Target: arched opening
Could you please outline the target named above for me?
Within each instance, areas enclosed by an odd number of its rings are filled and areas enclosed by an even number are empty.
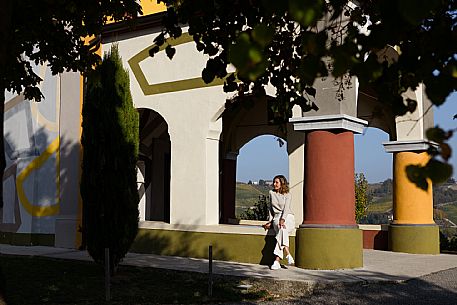
[[[287,148],[287,143],[285,140],[272,135],[262,135],[254,138],[241,147],[237,160],[236,179],[235,208],[235,215],[237,219],[258,220],[267,220],[267,215],[265,209],[266,199],[271,188],[272,180],[275,175],[282,174],[289,180],[289,162]]]
[[[402,98],[415,100],[417,104],[414,111],[398,114],[394,110],[392,105],[383,101],[369,88],[363,88],[359,90],[359,97],[357,111],[358,117],[367,120],[370,126],[382,129],[389,135],[389,141],[384,144],[385,150],[392,154],[392,180],[386,179],[371,189],[373,198],[372,209],[368,209],[368,223],[388,223],[388,242],[386,233],[385,249],[388,246],[393,251],[417,253],[437,253],[439,248],[438,232],[435,220],[436,216],[433,197],[436,193],[429,185],[420,187],[410,180],[411,176],[409,170],[411,165],[425,165],[429,159],[427,152],[428,145],[426,132],[428,128],[433,126],[434,117],[432,103],[426,96],[423,84],[419,84],[415,90],[408,90],[402,94]],[[429,239],[424,238],[417,242],[412,242],[414,236],[426,236],[425,230],[432,232]],[[392,198],[392,204],[386,200],[380,200],[375,197],[388,197]],[[381,163],[379,159],[375,159],[372,163],[377,165]],[[383,215],[388,217],[373,217],[373,215]],[[412,232],[409,236],[405,231]],[[426,245],[432,245],[428,249]],[[373,146],[369,151],[373,151]],[[388,214],[388,209],[392,211]]]
[[[375,92],[369,88],[363,88],[359,93],[359,97],[357,105],[357,116],[367,121],[368,125],[363,134],[354,136],[355,154],[355,172],[359,177],[356,176],[356,188],[360,178],[361,173],[368,183],[367,197],[368,203],[366,207],[365,216],[358,221],[360,224],[387,224],[392,220],[393,210],[393,183],[392,154],[386,152],[383,146],[383,143],[396,140],[397,136],[395,117],[391,108],[377,99]]]
[[[389,135],[380,129],[368,127],[363,134],[355,135],[354,139],[355,151],[355,172],[358,176],[362,173],[368,184],[368,204],[366,207],[366,215],[358,222],[362,224],[388,224],[392,217],[393,199],[392,160],[392,154],[386,153],[382,144],[389,141]]]
[[[138,109],[140,117],[140,124],[139,128],[140,138],[139,150],[138,173],[138,179],[140,198],[139,208],[140,210],[140,221],[159,221],[170,222],[170,176],[171,144],[167,124],[163,117],[155,111],[148,109]]]
[[[440,227],[441,232],[447,237],[457,235],[457,168],[457,136],[455,135],[449,139],[448,142],[453,152],[448,162],[454,167],[453,174],[446,182],[439,185],[434,185],[433,193],[434,201],[434,217],[435,221]],[[457,92],[450,95],[445,103],[438,107],[434,107],[435,124],[447,131],[455,128],[457,125],[454,117],[457,113]]]
[[[240,209],[236,210],[236,188],[237,174],[242,170],[237,165],[240,153],[244,153],[242,148],[252,140],[254,144],[259,139],[263,140],[267,134],[267,141],[270,152],[275,151],[274,146],[283,149],[282,158],[288,160],[284,163],[286,170],[277,169],[272,164],[276,158],[271,156],[270,165],[266,160],[263,166],[272,168],[270,174],[260,174],[257,180],[271,180],[275,174],[282,174],[287,175],[288,167],[288,161],[292,155],[302,164],[304,156],[299,157],[303,147],[304,139],[303,133],[296,132],[290,123],[279,124],[274,122],[269,103],[274,99],[268,96],[256,97],[247,96],[240,100],[234,101],[227,106],[222,116],[222,130],[220,146],[220,223],[239,223],[235,218],[240,217]],[[301,199],[303,183],[303,169],[298,164],[294,170],[294,181],[288,181],[295,186],[297,209],[303,208]],[[248,164],[253,164],[269,153],[268,149],[259,149],[256,156]],[[279,147],[278,139],[282,139],[283,147]],[[244,182],[248,182],[257,179],[253,177]],[[266,185],[264,192],[268,190]]]

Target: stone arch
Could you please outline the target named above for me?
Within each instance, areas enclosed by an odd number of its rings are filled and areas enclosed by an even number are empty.
[[[396,252],[439,254],[439,243],[438,228],[433,219],[433,198],[431,184],[425,192],[409,180],[406,174],[406,167],[412,164],[425,164],[429,158],[426,151],[430,143],[426,136],[426,130],[434,125],[432,104],[425,94],[425,88],[423,84],[419,84],[414,90],[409,90],[402,94],[405,105],[408,99],[414,100],[418,103],[414,112],[408,112],[400,116],[395,116],[390,106],[380,99],[371,88],[359,88],[359,96],[357,108],[357,116],[367,121],[369,126],[380,128],[388,133],[391,141],[383,143],[386,152],[392,153],[393,183],[393,220],[389,227],[389,248]],[[388,47],[383,50],[385,59],[390,62],[396,61],[398,57],[397,51],[393,47]],[[408,244],[407,240],[416,241]],[[411,202],[414,202],[414,208],[412,208]],[[417,240],[417,236],[422,237]]]
[[[358,88],[357,103],[357,117],[362,119],[368,122],[368,126],[378,128],[389,134],[390,141],[414,141],[426,139],[425,132],[427,128],[433,127],[433,114],[432,105],[425,94],[425,89],[423,84],[419,84],[415,90],[409,90],[402,94],[403,100],[411,99],[417,102],[416,110],[412,113],[407,113],[401,116],[395,116],[392,107],[379,98],[374,90],[368,86]],[[390,64],[398,61],[399,54],[396,47],[388,46],[377,52],[379,61],[386,61]]]
[[[170,179],[171,173],[170,169],[171,151],[171,143],[168,129],[168,125],[164,118],[157,112],[151,109],[139,108],[140,124],[139,128],[140,140],[139,145],[138,178],[140,197],[140,221],[148,220],[170,222]]]
[[[295,185],[300,195],[295,197],[296,202],[295,206],[301,210],[297,213],[301,215],[302,203],[302,190],[303,176],[302,161],[296,162],[296,160],[292,161],[291,156],[303,151],[298,148],[303,146],[303,134],[295,131],[289,122],[282,127],[276,124],[271,123],[269,111],[269,104],[274,98],[270,96],[258,97],[247,96],[242,99],[229,101],[224,111],[221,116],[222,120],[222,131],[220,141],[220,223],[229,223],[231,219],[235,219],[235,195],[237,158],[240,148],[255,138],[262,135],[272,135],[282,139],[287,143],[287,147],[289,158],[289,167],[290,184]],[[290,171],[292,169],[300,174],[298,175]],[[303,155],[299,159],[303,160]]]
[[[261,134],[252,138],[241,147],[237,156],[237,174],[236,185],[241,182],[247,183],[251,181],[252,187],[264,192],[272,188],[272,180],[275,175],[282,174],[289,180],[288,169],[289,161],[287,147],[288,147],[286,139],[280,138],[275,135],[267,134]],[[237,219],[241,219],[246,220],[242,213],[246,211],[248,207],[241,202],[235,201],[235,212]],[[249,198],[246,194],[242,195],[244,199],[249,199],[253,204],[263,197],[257,192]],[[239,175],[242,170],[250,177],[245,176],[244,179]],[[237,198],[238,191],[245,192],[236,187],[235,194]],[[243,169],[244,165],[252,169],[248,171]],[[267,218],[257,220],[267,220]]]
[[[390,140],[396,139],[397,135],[396,129],[395,116],[391,108],[377,98],[376,94],[369,88],[362,88],[364,89],[359,89],[357,103],[357,117],[364,120],[368,122],[368,127],[371,127],[379,129],[385,132],[389,135]]]

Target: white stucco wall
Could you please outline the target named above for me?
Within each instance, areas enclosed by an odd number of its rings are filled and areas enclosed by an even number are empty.
[[[154,110],[162,116],[167,124],[171,143],[170,224],[189,224],[202,225],[217,224],[219,220],[219,140],[222,129],[222,123],[217,114],[222,110],[228,96],[223,91],[221,86],[208,87],[160,94],[145,95],[133,73],[129,70],[132,96],[136,108],[145,108]],[[205,57],[196,51],[193,42],[179,45],[176,57],[171,61],[161,52],[153,58],[148,58],[139,64],[149,84],[165,82],[200,77]],[[156,34],[145,35],[134,37],[118,38],[117,44],[125,67],[129,67],[128,60],[138,53],[151,45]],[[103,52],[110,49],[111,43],[103,44]]]
[[[409,90],[403,94],[404,101],[408,98],[417,101],[417,105],[416,110],[412,113],[409,112],[402,116],[398,116],[395,120],[396,124],[397,141],[418,140],[426,140],[425,133],[426,129],[433,127],[433,111],[431,102],[428,99],[425,93],[425,89],[423,84],[420,84],[414,92]]]

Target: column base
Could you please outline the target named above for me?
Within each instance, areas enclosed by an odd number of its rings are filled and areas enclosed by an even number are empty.
[[[439,226],[434,224],[429,225],[425,224],[423,225],[395,224],[391,224],[388,231],[389,249],[394,252],[401,252],[415,254],[440,254],[439,239]]]
[[[296,232],[296,251],[295,266],[306,269],[325,269],[329,270],[340,269],[357,268],[363,266],[363,232],[356,227],[321,227],[317,228],[313,227],[301,227]]]

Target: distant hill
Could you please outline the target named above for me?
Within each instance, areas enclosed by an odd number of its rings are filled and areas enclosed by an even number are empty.
[[[388,216],[392,214],[392,203],[393,183],[392,179],[388,179],[382,182],[369,184],[368,190],[371,201],[367,209],[367,223],[388,223]],[[435,215],[436,222],[441,225],[449,225],[451,222],[457,224],[457,185],[452,178],[448,182],[440,185],[434,186],[433,191]],[[267,185],[265,186],[249,184],[237,182],[236,187],[236,216],[239,217],[243,211],[250,208],[259,200],[259,196],[263,195],[267,196],[271,186]],[[447,218],[450,222],[446,221]]]
[[[451,223],[457,223],[457,185],[453,179],[451,179],[446,183],[433,186],[434,213],[435,221],[441,225],[448,225]],[[392,203],[393,183],[392,179],[388,179],[380,183],[369,184],[369,195],[373,202],[368,206],[367,213],[368,218],[377,219],[383,222],[385,217],[380,217],[379,214],[390,215],[392,208]]]
[[[236,196],[235,211],[236,217],[239,217],[245,210],[250,208],[259,200],[259,196],[267,196],[269,191],[271,188],[268,186],[249,184],[238,182],[236,184]]]
[[[451,227],[457,230],[457,185],[453,179],[447,183],[436,186],[433,190],[435,218],[436,223],[443,227]]]

